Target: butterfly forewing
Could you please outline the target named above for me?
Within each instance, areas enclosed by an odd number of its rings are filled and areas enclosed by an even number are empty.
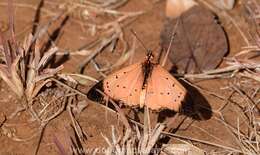
[[[155,110],[164,109],[169,109],[173,110],[178,111],[181,105],[181,103],[184,99],[186,94],[186,90],[171,74],[159,65],[154,65],[151,75],[148,79],[147,82],[147,90],[145,104],[150,108]]]
[[[108,76],[104,81],[103,85],[104,91],[107,95],[116,100],[119,100],[126,104],[130,106],[137,105],[139,105],[140,99],[140,95],[144,78],[143,76],[142,65],[141,63],[136,63],[120,70]]]

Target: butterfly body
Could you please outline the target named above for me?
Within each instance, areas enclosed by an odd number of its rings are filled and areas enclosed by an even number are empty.
[[[110,97],[114,99],[122,102],[130,106],[142,107],[145,105],[154,110],[165,109],[169,109],[173,110],[178,111],[181,105],[181,103],[184,99],[186,94],[186,89],[167,71],[158,64],[152,62],[153,55],[148,54],[145,61],[133,64],[118,71],[110,75],[104,79],[103,84],[103,89],[105,93]]]

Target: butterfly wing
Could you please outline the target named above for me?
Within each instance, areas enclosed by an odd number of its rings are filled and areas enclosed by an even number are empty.
[[[142,65],[141,63],[137,63],[132,65],[131,65],[120,70],[110,75],[104,80],[103,84],[104,92],[113,99],[122,101],[126,104],[130,106],[139,105],[140,101],[140,95],[142,87],[144,76],[143,77]]]
[[[171,74],[159,65],[154,65],[151,76],[148,80],[147,83],[147,87],[145,103],[148,107],[154,110],[165,109],[169,109],[173,110],[178,111],[181,105],[181,103],[184,99],[186,94],[186,90]]]

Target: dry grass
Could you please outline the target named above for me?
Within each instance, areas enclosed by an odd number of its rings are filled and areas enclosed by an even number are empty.
[[[11,13],[9,11],[11,30],[9,36],[5,34],[1,33],[0,38],[3,46],[0,46],[0,76],[23,103],[22,107],[11,116],[0,120],[0,126],[4,134],[14,140],[22,142],[32,139],[41,133],[49,122],[54,119],[64,111],[68,111],[73,132],[66,136],[71,146],[63,146],[59,140],[54,138],[54,143],[62,154],[66,154],[66,147],[73,149],[75,154],[83,154],[77,150],[85,149],[83,145],[87,135],[82,129],[78,121],[75,117],[76,112],[80,113],[85,107],[77,107],[75,104],[77,101],[76,95],[87,96],[75,88],[78,82],[84,79],[96,82],[98,81],[90,76],[79,74],[63,73],[59,73],[63,67],[62,65],[56,68],[49,68],[48,65],[50,59],[56,54],[63,55],[62,48],[55,47],[55,43],[48,51],[40,52],[40,43],[39,39],[47,32],[50,24],[65,14],[69,14],[75,17],[71,20],[81,25],[83,31],[89,31],[93,35],[99,35],[92,43],[83,46],[77,50],[70,53],[70,56],[79,55],[86,57],[83,63],[79,64],[79,70],[83,71],[85,66],[91,63],[95,69],[101,76],[105,77],[107,72],[126,63],[134,55],[135,49],[135,40],[130,48],[124,37],[124,27],[134,19],[146,11],[134,12],[123,12],[115,10],[129,1],[110,0],[108,1],[73,1],[61,4],[48,1],[47,3],[51,5],[57,5],[61,12],[57,14],[49,10],[43,9],[41,10],[52,18],[48,24],[39,28],[35,35],[28,34],[22,45],[16,41]],[[259,100],[260,65],[258,59],[260,50],[259,19],[259,13],[255,12],[255,8],[259,8],[259,4],[254,0],[249,0],[247,7],[251,15],[252,19],[257,26],[252,37],[255,41],[251,43],[245,33],[231,16],[225,13],[217,11],[221,16],[230,20],[235,26],[243,39],[248,46],[242,48],[235,56],[225,59],[225,67],[209,71],[199,74],[187,74],[182,77],[189,84],[195,87],[205,94],[214,96],[222,100],[227,101],[218,109],[211,109],[214,114],[213,119],[222,123],[235,140],[237,147],[230,146],[223,144],[212,134],[208,133],[201,128],[197,127],[200,131],[205,132],[219,143],[216,143],[176,134],[170,133],[165,130],[167,126],[163,123],[159,123],[154,127],[150,127],[149,110],[145,107],[144,123],[137,122],[128,118],[113,101],[111,101],[116,108],[116,112],[125,127],[124,133],[120,135],[116,132],[116,128],[112,126],[111,140],[106,135],[102,135],[108,144],[106,151],[106,155],[140,154],[145,155],[152,154],[172,153],[183,146],[158,147],[158,143],[159,139],[166,136],[176,139],[181,143],[185,143],[185,148],[193,147],[203,152],[201,148],[196,148],[196,143],[201,143],[216,148],[220,148],[222,154],[260,154],[260,135]],[[7,130],[8,124],[5,123],[7,119],[14,117],[17,112],[25,109],[30,113],[34,121],[39,123],[40,127],[33,135],[28,138],[20,138]],[[225,88],[232,92],[229,97],[222,96],[218,94],[204,89],[192,83],[192,79],[224,79],[229,79],[229,85]],[[116,40],[119,40],[123,45],[123,50],[122,55],[115,63],[100,69],[99,63],[95,59],[105,48],[109,51],[113,51],[117,45]],[[57,86],[61,94],[55,94],[51,101],[46,102],[44,99],[46,92],[41,91],[43,87],[47,87],[51,84]],[[225,117],[225,108],[229,105],[233,106],[237,114],[237,122],[229,122]],[[101,24],[93,22],[88,22],[95,16],[104,16],[111,14],[114,18]],[[13,6],[31,8],[36,10],[35,6],[19,4]],[[235,95],[239,96],[241,102],[237,103],[230,98]],[[36,152],[37,154],[41,141],[40,137]],[[207,4],[210,8],[214,8],[214,6]],[[64,84],[59,79],[66,80]],[[0,5],[7,5],[4,3],[0,3]],[[13,7],[9,5],[10,10]],[[96,154],[95,150],[92,154]]]
[[[147,109],[145,112],[146,114],[144,119],[145,121],[143,125],[133,120],[127,118],[122,112],[118,106],[116,109],[126,129],[123,135],[117,135],[115,127],[112,126],[111,140],[103,134],[103,136],[108,145],[106,152],[106,154],[147,154],[152,153],[157,154],[165,152],[172,153],[184,146],[180,146],[170,147],[165,150],[165,147],[159,148],[155,147],[158,141],[162,135],[176,139],[182,143],[186,143],[185,149],[190,149],[190,146],[195,148],[201,152],[203,151],[195,146],[193,142],[200,143],[222,149],[220,153],[235,154],[241,153],[244,154],[258,154],[259,152],[259,110],[258,104],[260,101],[257,95],[259,92],[259,74],[260,66],[259,62],[255,59],[259,54],[260,49],[257,41],[259,40],[259,35],[256,36],[256,45],[252,47],[244,33],[236,23],[233,18],[225,13],[221,12],[221,15],[231,20],[244,40],[249,45],[238,52],[234,57],[225,59],[226,67],[221,68],[199,74],[188,74],[183,76],[184,79],[202,79],[206,80],[211,78],[218,79],[227,78],[231,80],[238,79],[245,79],[240,81],[237,83],[232,83],[227,88],[233,91],[232,95],[227,98],[216,93],[205,90],[187,81],[189,83],[203,92],[228,101],[221,108],[212,110],[214,114],[214,119],[222,123],[234,138],[238,147],[234,147],[212,142],[180,135],[166,132],[164,124],[157,124],[152,130],[149,126],[149,119]],[[225,109],[228,104],[235,104],[232,106],[236,106],[236,112],[238,115],[237,122],[229,122],[225,119],[224,112]],[[230,100],[233,94],[238,94],[247,104],[242,109],[237,107],[239,105]],[[241,132],[241,124],[247,122],[246,129],[247,133]],[[251,89],[255,89],[254,93],[248,95],[246,91]],[[207,132],[207,134],[212,137],[217,141],[219,139]],[[94,57],[88,57],[87,62],[91,62]],[[204,130],[200,128],[201,131],[208,132]],[[259,18],[259,16],[255,15],[253,16]],[[98,72],[101,69],[96,68]],[[244,120],[242,122],[240,117]],[[124,60],[128,60],[128,57]]]
[[[152,153],[153,154],[159,154],[161,150],[158,148],[156,148],[156,144],[158,140],[159,140],[163,130],[166,128],[165,124],[159,123],[153,128],[152,129],[150,125],[149,110],[146,106],[145,108],[144,119],[144,125],[142,126],[138,123],[133,126],[133,128],[129,127],[127,127],[125,131],[123,136],[117,136],[115,130],[114,126],[112,126],[112,138],[111,142],[106,136],[103,136],[107,143],[108,143],[108,147],[106,151],[106,155],[128,155],[133,154],[148,155]]]
[[[13,22],[12,5],[10,2],[9,6],[9,23],[11,27],[9,35],[1,33],[0,35],[2,44],[3,61],[0,65],[0,76],[17,96],[17,98],[21,101],[23,108],[28,109],[35,120],[39,120],[39,119],[32,107],[34,99],[40,91],[46,84],[50,83],[50,78],[55,77],[59,71],[63,69],[62,65],[56,68],[47,68],[49,61],[58,50],[58,47],[53,47],[43,53],[40,52],[40,48],[38,38],[30,34],[24,40],[22,45],[16,41]]]

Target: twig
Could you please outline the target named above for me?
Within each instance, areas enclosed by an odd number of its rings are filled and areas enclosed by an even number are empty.
[[[87,95],[81,92],[80,91],[73,88],[57,80],[53,78],[51,78],[51,80],[66,88],[67,89],[71,90],[72,91],[77,93],[78,94],[87,98]]]
[[[63,74],[58,74],[58,76],[60,76],[62,78],[66,79],[67,76],[74,77],[74,76],[77,77],[87,80],[92,81],[96,83],[98,82],[98,80],[90,76],[85,75],[81,74],[67,73],[61,73]]]
[[[38,141],[37,144],[35,151],[35,153],[33,154],[37,155],[39,150],[40,146],[43,136],[45,129],[45,128],[47,124],[43,124],[40,129],[40,136]]]

